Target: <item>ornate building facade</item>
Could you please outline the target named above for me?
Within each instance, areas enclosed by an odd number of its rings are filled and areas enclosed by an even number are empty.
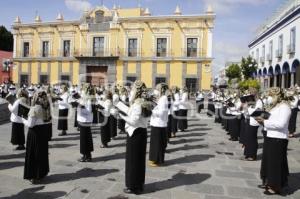
[[[89,82],[96,85],[107,83],[112,84],[116,83],[121,84],[139,79],[145,82],[150,88],[161,82],[166,82],[171,86],[175,85],[181,87],[187,85],[190,90],[202,89],[206,90],[210,89],[211,80],[212,46],[212,31],[214,27],[215,13],[210,9],[203,15],[183,15],[178,6],[173,14],[166,16],[152,16],[149,9],[136,8],[128,9],[115,8],[111,9],[101,6],[85,12],[79,20],[71,21],[65,21],[60,13],[55,22],[42,22],[40,17],[36,16],[34,23],[23,24],[18,16],[13,26],[14,41],[14,58],[13,81],[18,84],[26,83],[30,84],[45,83],[55,84],[64,81],[68,81],[75,85],[84,82]]]

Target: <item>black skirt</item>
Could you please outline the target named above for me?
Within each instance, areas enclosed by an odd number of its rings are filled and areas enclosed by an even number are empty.
[[[288,169],[287,152],[288,140],[284,139],[271,138],[267,137],[266,136],[264,146],[263,157],[261,165],[261,173],[260,171],[262,181],[269,186],[274,187],[278,187],[282,188],[288,184],[289,168]]]
[[[169,114],[168,117],[167,130],[167,134],[168,138],[171,138],[172,134],[172,122],[173,118],[172,114]]]
[[[215,109],[215,121],[213,122],[217,123],[221,123],[221,110],[222,109],[219,108]]]
[[[110,131],[110,125],[109,118],[111,117],[105,117],[102,123],[101,130],[100,129],[101,141],[102,145],[106,146],[110,141],[111,140]]]
[[[172,131],[175,135],[178,130],[178,119],[177,118],[179,114],[179,111],[174,111],[173,115],[172,116],[172,122],[171,123]]]
[[[58,130],[64,130],[64,131],[68,130],[68,109],[59,109],[59,113],[58,126]]]
[[[93,104],[92,106],[93,120],[93,124],[98,124],[99,122],[98,116],[98,112],[96,108],[96,105]]]
[[[46,133],[45,132],[47,125],[39,125],[28,129],[28,133],[27,137],[26,148],[25,165],[24,170],[24,179],[29,179],[27,180],[36,179],[40,179],[44,177],[48,174],[49,170],[48,146],[48,138]]]
[[[77,108],[75,108],[75,116],[74,123],[74,127],[78,127],[77,114]]]
[[[204,110],[204,100],[198,100],[200,101],[196,101],[196,103],[198,108],[199,109],[197,110],[199,114],[203,108]]]
[[[48,141],[51,141],[52,137],[52,123],[47,123],[49,124],[45,124],[46,128],[46,132]]]
[[[111,114],[109,118],[109,122],[110,128],[109,126],[110,133],[110,137],[113,138],[117,136],[117,119],[112,115]]]
[[[152,161],[157,164],[161,164],[164,163],[165,153],[166,148],[167,144],[167,133],[166,128],[162,127],[155,127],[151,126],[150,148],[149,153],[149,160]]]
[[[131,137],[127,137],[126,149],[125,170],[126,187],[132,190],[143,189],[143,188],[145,181],[145,175],[146,167],[145,163],[146,159],[147,134],[147,129],[145,128],[140,128],[136,129]]]
[[[232,117],[228,119],[229,125],[228,123],[229,127],[229,131],[230,135],[233,140],[238,140],[238,139],[240,132],[240,120],[235,116],[229,115]]]
[[[260,127],[256,126],[251,126],[250,124],[247,124],[246,128],[245,126],[245,136],[244,143],[245,147],[244,150],[244,154],[246,158],[252,158],[256,159],[257,155],[258,145],[257,135],[258,129]]]
[[[214,105],[213,100],[208,100],[208,105],[207,110],[208,108],[207,113],[208,114],[206,115],[211,116],[215,113],[215,109]]]
[[[240,131],[240,136],[239,143],[243,144],[244,146],[245,142],[246,136],[245,132],[247,127],[249,126],[249,122],[250,122],[248,118],[247,120],[244,116],[244,115],[241,116]]]
[[[126,121],[120,118],[119,117],[117,122],[118,124],[118,129],[123,132],[125,132],[125,125],[126,123],[124,122]]]
[[[18,123],[12,122],[12,126],[11,139],[11,143],[14,145],[24,145],[25,143],[25,139],[24,124],[22,123]]]
[[[289,121],[289,125],[288,128],[290,133],[295,133],[296,131],[297,116],[298,114],[298,108],[293,108],[291,112],[291,116]]]
[[[188,128],[187,113],[188,111],[185,109],[180,109],[178,115],[179,115],[178,122],[178,129],[182,131],[187,129]]]
[[[83,155],[88,155],[94,150],[93,147],[93,140],[91,130],[91,124],[89,123],[80,123],[80,153]]]

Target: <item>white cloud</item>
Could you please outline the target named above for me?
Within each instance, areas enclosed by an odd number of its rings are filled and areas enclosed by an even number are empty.
[[[67,7],[69,9],[76,12],[83,12],[83,11],[91,9],[92,6],[91,3],[86,0],[65,0],[65,4]]]
[[[219,14],[228,14],[239,6],[244,5],[242,6],[248,5],[253,6],[257,6],[265,4],[271,1],[272,0],[202,0],[205,4],[206,6],[211,5],[216,13]]]

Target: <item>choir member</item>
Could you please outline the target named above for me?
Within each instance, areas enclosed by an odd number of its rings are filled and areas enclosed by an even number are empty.
[[[110,116],[109,121],[110,129],[110,133],[111,139],[114,139],[117,135],[117,118],[118,114],[116,108],[115,109],[113,105],[110,110]],[[115,105],[119,102],[119,89],[116,87],[115,86],[112,98],[112,104]]]
[[[120,101],[127,105],[128,105],[128,96],[126,88],[122,87],[121,90],[120,97]],[[126,133],[125,132],[125,122],[120,116],[118,119],[118,129],[120,130],[120,134]]]
[[[171,131],[171,137],[176,137],[176,134],[178,130],[178,123],[179,111],[180,99],[179,90],[177,86],[174,86],[172,89],[173,101],[171,109],[172,110],[172,114]]]
[[[298,110],[298,105],[299,99],[297,95],[297,92],[293,90],[289,91],[288,90],[289,97],[293,99],[290,102],[291,111],[291,115],[289,123],[289,137],[291,138],[295,137],[296,128],[297,120]]]
[[[214,100],[215,116],[215,121],[213,122],[217,123],[221,123],[221,114],[222,104],[223,96],[222,98],[221,93],[218,93],[215,98]]]
[[[58,122],[58,130],[61,130],[61,133],[58,135],[60,136],[64,136],[67,134],[68,126],[68,119],[69,101],[69,97],[68,90],[67,86],[63,85],[62,86],[60,92],[61,93],[60,98],[62,99],[58,100],[59,117]]]
[[[196,95],[196,99],[197,111],[199,113],[201,113],[201,110],[204,109],[204,96],[202,91],[198,91]]]
[[[81,162],[90,162],[92,161],[92,157],[91,153],[93,150],[93,140],[91,131],[91,127],[93,120],[92,104],[94,103],[95,99],[95,92],[93,87],[91,86],[87,86],[81,96],[77,110],[77,120],[79,125],[80,133],[80,153],[83,155],[81,159],[78,160]]]
[[[49,170],[48,144],[48,137],[46,131],[47,125],[44,125],[51,120],[51,115],[50,106],[46,92],[39,92],[34,95],[33,100],[32,106],[30,109],[27,120],[23,119],[23,121],[28,128],[27,140],[26,145],[26,151],[24,173],[24,179],[30,180],[33,184],[37,183],[48,174]]]
[[[47,129],[48,141],[51,141],[53,133],[52,122],[52,116],[48,122],[45,122],[46,128]],[[50,112],[52,112],[52,98],[53,94],[52,90],[50,86],[48,86],[46,90],[47,98],[48,96],[49,106]],[[47,107],[46,107],[47,109],[49,108]]]
[[[184,87],[181,91],[181,97],[179,105],[179,112],[178,125],[178,129],[183,132],[184,131],[188,128],[187,114],[188,112],[188,91],[186,87]]]
[[[149,158],[150,166],[156,167],[164,163],[166,146],[167,146],[167,133],[168,111],[168,99],[166,95],[166,91],[168,90],[168,86],[166,84],[162,83],[156,86],[156,88],[153,93],[155,96],[157,100],[157,104],[152,111],[151,119],[150,120],[151,132],[150,143]]]
[[[234,141],[238,141],[240,134],[240,117],[241,113],[240,111],[241,103],[235,93],[234,96],[234,100],[232,101],[232,105],[233,106],[229,107],[229,111],[230,117],[228,121],[229,123],[229,127],[230,139],[228,140]]]
[[[100,110],[104,117],[104,120],[101,125],[101,143],[100,148],[106,148],[108,147],[108,143],[111,141],[110,128],[110,121],[109,123],[110,117],[110,111],[112,107],[112,93],[109,91],[105,91],[105,94],[102,99],[103,100],[102,103],[104,109]]]
[[[267,120],[262,117],[257,117],[256,120],[266,128],[267,134],[265,139],[266,145],[264,151],[262,162],[261,173],[261,178],[263,183],[260,187],[265,189],[265,194],[270,195],[279,194],[283,187],[288,184],[288,177],[289,173],[287,157],[288,136],[289,132],[288,127],[289,121],[291,114],[291,110],[288,103],[285,99],[284,93],[282,92],[280,88],[273,88],[269,91],[269,95],[271,103],[270,112],[269,110],[270,116]]]
[[[215,112],[214,104],[213,102],[216,96],[215,92],[213,90],[209,92],[207,96],[208,98],[207,116],[212,117]]]
[[[12,104],[10,104],[9,103],[8,108],[11,113],[10,120],[12,123],[11,139],[11,143],[14,145],[19,145],[14,149],[17,150],[25,150],[25,145],[24,147],[25,141],[24,125],[22,119],[19,115],[18,117],[19,107],[20,104],[26,105],[27,103],[28,94],[25,89],[20,89],[16,97],[16,101]],[[9,95],[14,96],[14,92],[11,91],[17,88],[14,87],[12,87],[10,88],[11,92]]]
[[[254,117],[250,116],[249,117],[249,121],[248,119],[245,128],[245,140],[243,144],[244,144],[244,150],[245,160],[249,161],[253,161],[256,160],[257,156],[258,144],[257,134],[258,132],[259,124],[255,119]],[[252,101],[249,101],[248,104],[247,111],[250,115],[256,110],[263,110],[263,104],[261,99],[257,96],[255,99],[254,105]]]
[[[173,113],[172,109],[174,101],[174,95],[173,95],[171,90],[169,90],[167,91],[168,105],[168,115],[167,132],[167,139],[169,144],[169,139],[172,137],[173,133],[172,129]]]
[[[124,192],[130,194],[141,194],[143,191],[145,180],[146,164],[145,166],[146,157],[147,135],[147,125],[149,120],[148,116],[143,114],[144,105],[144,100],[142,97],[143,93],[146,92],[146,87],[144,83],[140,81],[136,81],[133,86],[132,91],[132,98],[131,105],[128,112],[126,116],[120,114],[121,118],[126,121],[126,132],[128,133],[126,145],[125,173],[126,185]]]

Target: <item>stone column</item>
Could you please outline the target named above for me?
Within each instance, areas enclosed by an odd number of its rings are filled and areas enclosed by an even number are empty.
[[[273,86],[276,87],[277,85],[277,80],[278,82],[277,78],[277,75],[274,75],[274,81]]]
[[[291,86],[294,86],[295,84],[295,73],[291,73]]]

